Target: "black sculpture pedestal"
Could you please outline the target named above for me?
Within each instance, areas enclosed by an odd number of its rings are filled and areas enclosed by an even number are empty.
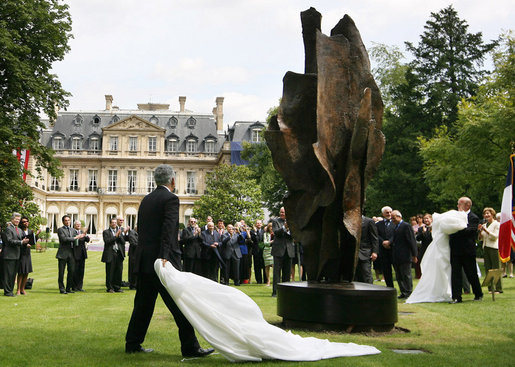
[[[286,327],[295,328],[304,328],[312,330],[336,330],[350,332],[375,331],[391,331],[397,321],[397,291],[393,288],[358,282],[346,283],[329,283],[305,282],[290,282],[278,284],[277,301],[277,314],[281,316]]]

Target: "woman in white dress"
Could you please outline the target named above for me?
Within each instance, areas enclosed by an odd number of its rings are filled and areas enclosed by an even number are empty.
[[[432,232],[433,240],[427,249],[421,262],[422,276],[414,291],[407,299],[405,303],[440,302],[448,302],[452,301],[451,292],[451,271],[450,258],[449,235],[467,227],[468,220],[466,212],[452,210],[441,214],[434,213],[433,217]]]
[[[294,361],[312,361],[329,358],[348,356],[356,356],[381,353],[375,347],[350,343],[335,343],[311,337],[304,338],[281,329],[267,323],[256,303],[244,293],[235,288],[225,286],[191,273],[178,271],[167,261],[163,267],[162,260],[158,259],[154,265],[155,270],[162,283],[168,291],[182,312],[200,335],[221,354],[230,361],[260,361],[264,359],[274,359]]]

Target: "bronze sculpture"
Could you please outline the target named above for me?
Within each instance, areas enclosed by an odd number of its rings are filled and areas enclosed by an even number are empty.
[[[287,72],[283,80],[283,95],[278,114],[273,117],[265,134],[266,141],[271,151],[275,168],[281,173],[288,187],[289,194],[284,201],[289,226],[295,239],[304,246],[305,268],[309,280],[333,282],[352,281],[356,264],[361,232],[361,218],[365,189],[380,162],[384,149],[385,139],[381,131],[383,106],[379,90],[371,74],[369,58],[358,30],[350,17],[346,14],[332,30],[330,38],[320,32],[321,14],[313,8],[301,13],[305,51],[305,74]]]

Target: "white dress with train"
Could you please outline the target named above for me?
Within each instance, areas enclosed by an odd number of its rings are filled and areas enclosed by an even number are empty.
[[[467,212],[452,210],[441,214],[433,213],[432,234],[433,240],[427,249],[422,259],[421,264],[422,277],[412,294],[407,298],[406,303],[441,302],[447,302],[452,301],[451,292],[451,273],[450,256],[449,235],[457,232],[467,227]]]
[[[231,361],[260,361],[264,359],[273,359],[295,361],[312,361],[336,357],[368,355],[381,353],[375,347],[350,343],[336,343],[311,337],[302,337],[285,331],[266,322],[258,305],[244,293],[234,288],[219,284],[210,280],[188,272],[181,272],[176,269],[167,261],[164,268],[160,259],[155,261],[155,270],[162,283],[168,291],[182,312],[201,336],[221,354]]]

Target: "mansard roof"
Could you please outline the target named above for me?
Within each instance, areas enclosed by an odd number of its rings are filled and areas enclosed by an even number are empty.
[[[251,141],[251,133],[252,129],[259,128],[265,128],[266,126],[265,122],[255,121],[236,121],[230,129],[229,127],[229,140],[233,142]]]

